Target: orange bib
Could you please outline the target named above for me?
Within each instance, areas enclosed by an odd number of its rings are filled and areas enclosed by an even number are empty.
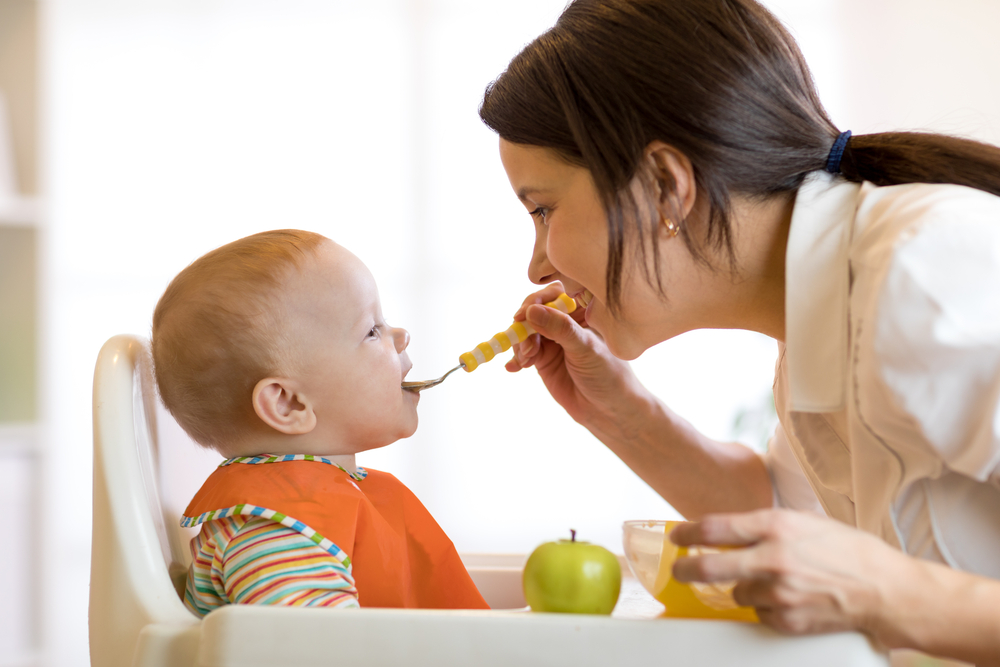
[[[189,526],[235,514],[261,516],[295,529],[341,560],[353,575],[361,607],[450,608],[488,608],[459,557],[454,545],[416,496],[390,473],[360,469],[354,476],[322,456],[298,456],[244,457],[229,460],[214,471],[188,506],[181,524]]]

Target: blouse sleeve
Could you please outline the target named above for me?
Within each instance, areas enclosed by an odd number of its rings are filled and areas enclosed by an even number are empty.
[[[351,573],[339,560],[297,531],[265,519],[255,518],[245,523],[229,543],[222,555],[220,571],[227,598],[231,603],[293,606],[358,607],[357,593]]]
[[[998,484],[1000,460],[1000,202],[996,197],[965,195],[957,206],[933,208],[919,227],[897,240],[879,295],[874,348],[880,364],[882,378],[897,403],[916,421],[928,444],[951,470],[976,480]]]

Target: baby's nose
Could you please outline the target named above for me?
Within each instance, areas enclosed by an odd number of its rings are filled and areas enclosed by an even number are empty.
[[[398,353],[403,352],[408,346],[410,342],[410,335],[407,330],[400,328],[393,328],[393,333],[395,348]]]

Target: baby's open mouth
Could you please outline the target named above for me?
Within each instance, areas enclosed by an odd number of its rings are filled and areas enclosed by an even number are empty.
[[[576,300],[579,305],[583,308],[587,308],[587,307],[593,298],[593,294],[588,290],[585,289],[583,292],[576,296]]]

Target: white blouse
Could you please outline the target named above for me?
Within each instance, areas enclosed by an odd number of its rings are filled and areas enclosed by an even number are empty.
[[[786,343],[779,344],[774,393],[780,424],[765,456],[779,506],[818,511],[874,534],[914,556],[1000,579],[1000,197],[962,186],[917,184],[885,187],[849,183],[820,171],[808,178],[797,195],[788,243],[786,273]]]

